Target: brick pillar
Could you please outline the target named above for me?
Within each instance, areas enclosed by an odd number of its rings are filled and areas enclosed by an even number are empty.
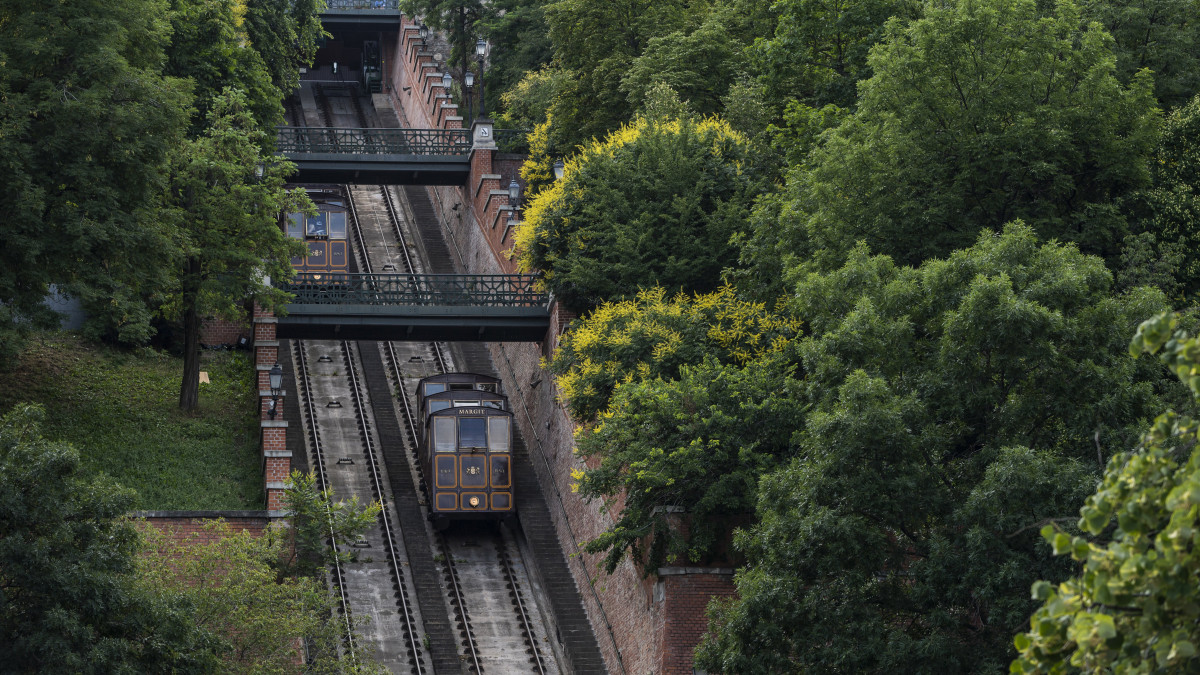
[[[276,338],[277,317],[256,305],[253,318],[254,334],[255,364],[260,401],[261,444],[267,509],[273,517],[283,515],[282,501],[284,484],[290,474],[291,453],[287,448],[287,421],[282,419],[283,401],[286,394],[285,388],[277,402],[275,419],[271,419],[270,412],[273,400],[269,379],[269,371],[280,360],[279,342]]]

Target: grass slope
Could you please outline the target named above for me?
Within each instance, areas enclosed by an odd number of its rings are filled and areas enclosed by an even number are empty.
[[[202,369],[208,371],[212,384],[201,384],[200,409],[194,414],[183,414],[177,406],[183,360],[147,348],[130,352],[92,344],[68,333],[48,333],[33,337],[13,371],[0,372],[0,413],[24,402],[42,403],[47,410],[45,436],[75,445],[89,470],[101,471],[138,492],[139,510],[262,509],[263,503],[253,371],[246,354],[231,352],[208,353]]]

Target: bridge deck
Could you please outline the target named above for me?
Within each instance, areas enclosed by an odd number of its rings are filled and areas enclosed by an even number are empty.
[[[326,9],[321,13],[322,23],[326,29],[349,28],[370,31],[394,30],[400,26],[402,14],[398,6],[398,0],[328,0]]]
[[[294,301],[286,307],[287,314],[279,318],[277,333],[280,338],[451,341],[541,341],[549,327],[549,297],[535,288],[535,279],[531,275],[377,274],[324,274],[301,276],[283,288],[294,294]]]
[[[277,151],[298,166],[298,174],[290,178],[294,183],[313,183],[460,185],[466,183],[470,168],[471,143],[469,130],[293,127],[285,126],[277,129]]]

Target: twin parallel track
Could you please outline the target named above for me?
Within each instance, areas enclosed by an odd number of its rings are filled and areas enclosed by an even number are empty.
[[[322,440],[309,365],[309,351],[337,344],[349,399],[362,443],[363,467],[374,498],[384,505],[378,528],[401,625],[400,636],[388,636],[388,640],[403,639],[408,668],[414,673],[457,673],[562,672],[555,661],[544,658],[538,645],[540,614],[530,602],[523,555],[513,533],[488,523],[485,534],[496,553],[485,574],[468,575],[479,587],[478,578],[502,580],[503,587],[480,599],[480,588],[469,588],[459,568],[469,554],[472,543],[455,533],[436,535],[427,527],[419,464],[407,458],[416,457],[417,423],[407,391],[418,377],[453,370],[450,353],[437,343],[306,343],[294,341],[293,352],[302,412],[320,488],[334,487],[336,499],[344,499],[328,469],[330,446]],[[375,230],[388,229],[383,272],[422,273],[422,262],[411,255],[393,195],[387,187],[355,188],[346,187],[353,244],[359,269],[372,272],[372,256],[364,237],[354,193],[378,188],[383,209],[373,209]],[[346,626],[352,626],[355,575],[352,564],[329,570]],[[335,126],[349,114],[343,105],[337,115],[323,86],[313,82],[314,98],[324,125]],[[524,642],[529,667],[514,665],[514,639]],[[353,113],[361,127],[371,126],[352,89]],[[471,609],[494,632],[479,637]],[[363,651],[361,644],[348,643],[346,653],[354,659]],[[511,606],[511,618],[494,618],[500,604]],[[509,637],[495,635],[495,628],[514,624]],[[349,448],[339,446],[333,454],[345,455]],[[454,613],[454,629],[450,626],[447,607]],[[415,362],[418,372],[403,373],[401,363],[411,371]],[[302,120],[302,110],[289,113]],[[439,549],[440,566],[432,553]],[[397,411],[405,420],[400,426]],[[395,672],[398,664],[387,664]]]

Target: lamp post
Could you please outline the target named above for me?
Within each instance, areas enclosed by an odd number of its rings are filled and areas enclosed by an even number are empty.
[[[452,75],[448,71],[443,72],[442,81],[446,94],[449,95],[452,84]]]
[[[464,72],[465,97],[467,105],[468,120],[473,119],[472,110],[472,89],[475,77],[474,72],[468,69]]]
[[[268,412],[269,418],[272,420],[276,419],[278,399],[282,394],[282,384],[283,372],[280,365],[277,361],[269,372],[269,384],[272,398],[272,402]]]
[[[508,186],[509,203],[515,209],[519,208],[519,202],[521,190],[521,185],[513,178]]]
[[[479,59],[480,79],[480,95],[479,118],[486,118],[485,101],[484,76],[484,70],[486,57],[489,45],[485,39],[480,38],[476,41],[475,48],[475,53]]]
[[[563,178],[565,171],[565,165],[563,160],[559,159],[554,163],[553,168],[554,174],[557,181]]]

